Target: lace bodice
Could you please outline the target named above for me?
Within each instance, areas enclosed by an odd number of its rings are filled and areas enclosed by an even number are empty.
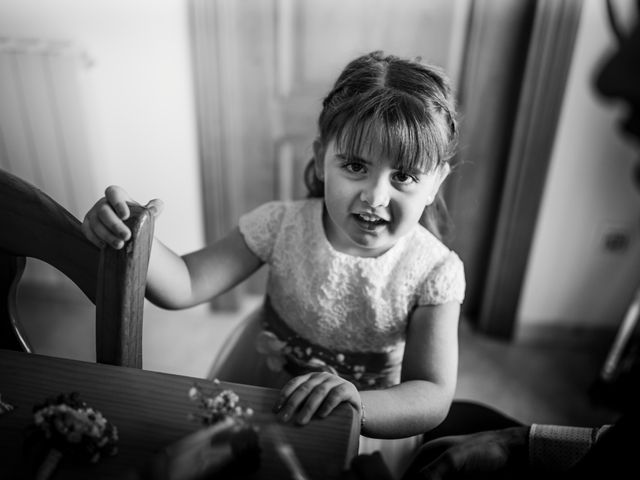
[[[409,314],[416,306],[442,304],[450,301],[463,302],[465,287],[463,265],[459,257],[440,242],[435,236],[419,225],[385,253],[374,258],[352,256],[335,250],[326,238],[322,222],[323,204],[322,198],[288,202],[269,202],[241,217],[238,226],[249,248],[269,266],[267,293],[274,309],[287,324],[300,335],[326,348],[358,352],[387,352],[404,346],[405,335]]]

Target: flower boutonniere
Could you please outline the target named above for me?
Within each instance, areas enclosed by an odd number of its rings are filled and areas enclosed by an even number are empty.
[[[201,423],[206,426],[212,425],[228,418],[232,418],[239,424],[249,424],[254,413],[252,408],[243,406],[240,402],[240,398],[233,390],[227,389],[221,389],[219,380],[213,379],[213,387],[208,392],[199,384],[194,384],[189,390],[189,399],[198,404],[198,411],[191,414],[190,418]]]
[[[52,475],[63,457],[69,457],[81,461],[96,463],[103,456],[108,456],[117,454],[118,433],[117,428],[104,417],[101,412],[93,408],[81,400],[77,391],[70,394],[62,394],[54,398],[49,398],[41,404],[35,406],[33,410],[33,422],[30,426],[28,444],[35,448],[42,460],[38,461],[37,479],[46,480]]]
[[[233,390],[221,388],[219,380],[215,379],[209,390],[196,383],[189,390],[188,394],[190,399],[197,404],[197,411],[190,414],[190,419],[199,423],[205,428],[217,424],[223,424],[225,430],[211,439],[211,451],[218,451],[218,464],[227,474],[241,474],[253,472],[259,468],[261,449],[259,443],[259,430],[253,421],[254,413],[253,409],[242,404],[239,397]]]

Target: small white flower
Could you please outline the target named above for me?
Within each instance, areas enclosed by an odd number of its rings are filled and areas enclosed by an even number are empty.
[[[268,354],[277,353],[284,349],[287,344],[286,342],[282,341],[272,332],[263,330],[256,339],[256,347],[258,352],[264,354]]]
[[[189,398],[192,400],[196,400],[199,396],[199,389],[194,386],[193,386],[189,389],[188,394]]]
[[[272,332],[263,330],[258,336],[256,340],[256,348],[258,352],[266,356],[266,362],[269,369],[275,372],[281,372],[286,362],[284,355],[285,349],[290,349],[287,343],[281,340]]]
[[[337,371],[332,367],[322,360],[315,357],[313,357],[306,362],[309,367],[322,371],[330,373],[337,375]]]
[[[273,355],[267,357],[266,362],[269,369],[274,372],[278,372],[282,371],[285,364],[285,361],[283,357],[277,356],[273,356]]]

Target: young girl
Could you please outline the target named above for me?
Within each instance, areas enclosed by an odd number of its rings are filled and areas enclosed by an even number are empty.
[[[437,426],[445,418],[454,394],[457,370],[457,326],[465,285],[462,261],[423,225],[433,225],[436,197],[448,173],[457,138],[454,100],[447,79],[439,69],[413,61],[374,52],[350,61],[325,99],[319,119],[319,135],[313,145],[314,156],[304,175],[311,194],[307,200],[270,202],[239,218],[239,227],[211,246],[180,257],[156,240],[153,245],[147,280],[147,297],[162,308],[181,309],[205,302],[238,284],[265,263],[270,266],[265,304],[252,327],[247,329],[251,342],[240,342],[253,351],[239,350],[237,362],[226,362],[229,369],[250,367],[253,378],[241,381],[281,388],[281,400],[275,408],[281,420],[306,424],[313,416],[326,417],[340,402],[348,402],[360,413],[363,435],[376,438],[398,438],[421,434]],[[119,187],[108,187],[106,194],[87,214],[82,228],[93,243],[121,248],[130,233],[122,221],[128,214],[129,196]],[[159,211],[159,203],[151,202],[150,206]]]

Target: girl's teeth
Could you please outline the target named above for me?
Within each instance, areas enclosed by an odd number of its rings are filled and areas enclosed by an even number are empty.
[[[378,217],[364,214],[358,214],[359,217],[364,221],[372,223],[383,223],[383,220]]]

